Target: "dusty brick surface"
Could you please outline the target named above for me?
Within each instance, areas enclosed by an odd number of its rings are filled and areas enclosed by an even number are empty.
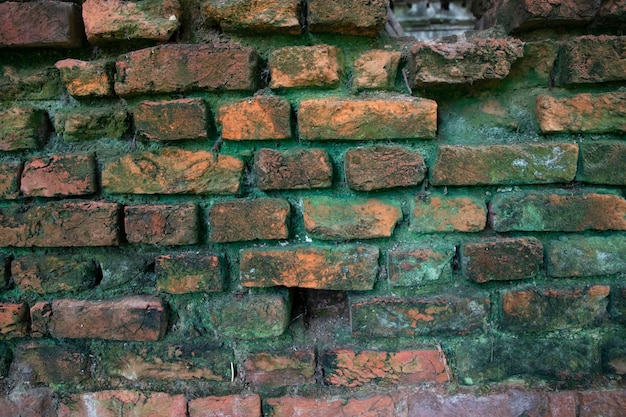
[[[314,350],[299,350],[294,352],[279,353],[273,352],[261,352],[248,355],[244,363],[244,366],[247,382],[255,385],[262,386],[278,387],[294,385],[310,384],[314,382],[314,377],[316,365]]]
[[[626,393],[623,391],[592,391],[590,392],[583,392],[579,394],[578,399],[580,405],[579,410],[579,417],[590,417],[594,416],[613,417],[617,417],[623,414],[626,409]]]
[[[362,54],[355,60],[353,69],[354,75],[353,88],[357,90],[379,89],[386,90],[393,88],[401,56],[401,53],[397,51],[375,50],[370,50]]]
[[[15,200],[19,195],[19,183],[20,175],[23,165],[21,162],[6,162],[0,163],[0,199],[7,200]]]
[[[90,363],[88,355],[75,346],[66,346],[53,343],[39,342],[29,342],[19,346],[13,365],[12,373],[14,377],[20,377],[32,383],[71,383],[76,384],[90,378]]]
[[[297,0],[273,1],[258,2],[251,0],[236,0],[228,3],[222,2],[204,1],[201,6],[202,15],[209,21],[216,21],[225,32],[241,32],[253,34],[265,33],[298,35],[302,32],[301,17],[301,3]]]
[[[211,319],[219,334],[224,337],[233,339],[250,340],[269,338],[275,338],[284,333],[289,323],[291,307],[290,299],[286,298],[282,294],[274,293],[272,294],[253,294],[242,296],[227,296],[219,307],[212,310]]]
[[[294,46],[286,47],[275,50],[270,53],[268,64],[271,74],[271,80],[269,85],[272,89],[285,88],[302,88],[307,87],[330,88],[337,87],[343,74],[343,56],[339,48],[327,45],[317,45],[315,46]]]
[[[293,149],[282,151],[267,148],[263,148],[256,151],[254,165],[258,188],[265,191],[271,190],[325,188],[332,186],[333,167],[331,159],[326,151],[322,149]]]
[[[127,241],[131,243],[161,245],[165,246],[172,245],[186,245],[198,243],[198,224],[199,218],[197,205],[193,204],[186,204],[182,205],[155,205],[125,206],[124,211],[124,225]]]
[[[69,58],[56,62],[55,67],[59,70],[61,79],[69,94],[75,97],[105,97],[114,95],[113,86],[113,71],[114,63],[108,60],[88,61],[83,61],[76,59]]]
[[[479,232],[485,228],[487,220],[487,208],[485,203],[474,197],[458,197],[432,194],[424,199],[420,196],[416,197],[414,207],[412,211],[410,229],[411,231],[419,233],[454,232]]]
[[[611,236],[568,236],[549,241],[546,246],[546,265],[548,274],[555,277],[580,277],[612,274],[626,271],[626,238],[619,235]]]
[[[244,164],[240,159],[221,154],[216,162],[212,153],[204,151],[190,151],[179,149],[166,149],[157,153],[141,152],[125,155],[116,160],[106,162],[102,174],[102,187],[107,191],[113,193],[158,194],[210,194],[225,195],[239,193]]]
[[[26,107],[15,106],[10,108],[0,111],[0,151],[10,151],[36,149],[47,138],[49,130],[47,112]]]
[[[28,334],[29,324],[29,311],[27,303],[20,303],[0,302],[0,339],[7,339],[26,336]]]
[[[0,246],[32,247],[109,246],[119,244],[119,235],[118,218],[119,206],[115,203],[97,202],[65,202],[51,203],[34,206],[11,206],[0,209]],[[36,234],[30,231],[36,229]]]
[[[261,400],[258,394],[250,395],[212,396],[199,398],[189,401],[189,417],[215,417],[219,416],[242,417],[261,417]]]
[[[9,65],[4,65],[0,67],[0,96],[5,100],[39,100],[56,99],[60,97],[63,89],[58,70],[51,66],[46,65],[42,66],[25,67]]]
[[[129,96],[147,93],[167,93],[193,91],[241,90],[246,91],[256,90],[258,57],[255,51],[251,48],[227,44],[214,45],[210,44],[197,45],[187,44],[169,44],[134,51],[120,57],[116,63],[115,92],[121,96]]]
[[[576,179],[583,182],[597,184],[626,185],[626,143],[618,141],[598,141],[582,143],[580,147],[581,151],[581,165],[578,173]]]
[[[324,240],[366,239],[391,236],[396,225],[403,217],[401,209],[395,205],[386,203],[377,199],[353,199],[347,200],[338,198],[320,197],[303,199],[303,214],[305,230],[312,236]]]
[[[597,83],[622,81],[626,79],[626,63],[624,59],[626,55],[626,36],[611,36],[603,35],[597,36],[588,35],[579,37],[571,38],[564,42],[560,49],[559,59],[560,75],[557,80],[563,85]]]
[[[6,2],[0,3],[0,25],[3,29],[0,34],[0,47],[37,47],[70,48],[79,47],[83,38],[80,17],[80,8],[72,3],[52,1],[42,1],[40,2]]]
[[[509,184],[535,184],[569,182],[573,180],[576,174],[578,157],[578,145],[569,143],[542,144],[471,146],[456,146],[444,145],[440,146],[438,156],[431,170],[431,182],[435,185],[452,185]]]
[[[0,417],[13,417],[18,416],[23,417],[67,417],[62,415],[58,416],[56,411],[58,402],[52,389],[45,387],[38,387],[15,392],[0,398]]]
[[[450,246],[448,248],[432,246],[434,247],[402,247],[389,250],[387,254],[389,280],[391,285],[395,287],[414,287],[425,286],[432,282],[446,279],[450,277],[452,273],[452,261],[455,254],[454,247]]]
[[[384,27],[387,20],[387,2],[384,0],[373,0],[368,2],[364,2],[356,0],[339,0],[331,2],[327,2],[323,0],[311,0],[307,3],[308,7],[308,21],[310,31],[314,33],[336,33],[352,35],[356,35],[375,36]]]
[[[22,290],[41,294],[65,291],[79,291],[91,288],[96,285],[96,267],[93,261],[81,256],[60,255],[56,256],[51,255],[43,256],[23,256],[15,258],[11,264],[12,277],[16,285]]]
[[[54,155],[50,157],[32,159],[26,162],[22,173],[20,190],[23,195],[31,197],[81,196],[91,194],[97,191],[96,164],[94,155]]]
[[[376,246],[347,246],[335,249],[320,247],[308,247],[300,246],[295,248],[279,249],[242,249],[240,256],[241,261],[240,266],[242,285],[250,287],[265,287],[279,285],[289,287],[336,290],[367,290],[372,289],[377,276],[379,251]]]
[[[137,132],[147,139],[166,141],[189,139],[207,139],[208,135],[207,131],[210,122],[207,116],[207,108],[202,98],[188,98],[175,100],[157,101],[143,101],[134,109],[133,116]]]
[[[284,239],[289,238],[289,220],[291,209],[288,200],[273,198],[260,198],[251,200],[238,200],[218,202],[213,205],[209,211],[210,235],[210,240],[214,242],[229,242],[259,240]]]
[[[193,252],[188,252],[172,255],[164,255],[158,256],[155,260],[156,286],[157,291],[175,294],[182,294],[194,292],[217,292],[222,291],[224,283],[224,273],[225,267],[223,258],[217,255],[209,254],[200,254]]]
[[[60,111],[55,114],[54,123],[56,132],[60,135],[67,141],[75,141],[104,138],[111,138],[115,139],[120,138],[129,129],[128,116],[126,109],[116,106],[102,108],[88,108],[72,109]]]
[[[433,100],[403,96],[392,96],[385,99],[371,99],[327,98],[304,100],[300,102],[298,112],[299,133],[302,140],[377,140],[400,139],[432,139],[436,136],[437,124],[437,104]]]
[[[177,417],[186,415],[187,402],[183,394],[173,395],[162,392],[144,392],[128,390],[106,390],[108,391],[85,392],[80,395],[76,404],[68,411],[68,415],[58,417],[84,417],[95,415],[106,417],[120,415],[135,417],[145,416],[160,417]]]
[[[291,108],[288,100],[280,97],[268,95],[261,95],[239,101],[220,107],[217,113],[217,120],[221,128],[222,138],[226,140],[274,140],[289,139],[291,135]]]
[[[413,186],[417,185],[424,180],[426,171],[426,164],[422,155],[418,152],[398,146],[373,146],[348,149],[344,158],[346,181],[351,189],[362,191],[369,191],[389,188]]]

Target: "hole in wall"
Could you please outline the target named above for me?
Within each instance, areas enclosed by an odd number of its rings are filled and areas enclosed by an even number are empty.
[[[295,290],[293,297],[292,321],[301,320],[309,332],[316,333],[316,338],[328,333],[332,334],[336,327],[342,325],[347,325],[349,322],[349,307],[347,294],[345,291],[317,290],[299,288]]]
[[[442,0],[438,1],[424,0],[393,0],[392,5],[392,12],[389,17],[391,21],[392,36],[410,36],[422,40],[427,40],[440,38],[453,35],[458,35],[474,29],[476,23],[476,19],[472,12],[472,0]],[[403,33],[397,33],[400,28]]]

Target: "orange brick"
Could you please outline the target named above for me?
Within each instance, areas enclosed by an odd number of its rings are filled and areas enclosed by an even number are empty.
[[[598,36],[586,35],[578,37],[573,37],[566,40],[561,44],[559,55],[559,75],[556,81],[562,85],[599,83],[606,82],[617,82],[626,80],[626,64],[624,60],[626,56],[626,36],[612,36],[602,35]],[[616,9],[623,10],[623,4],[618,4]],[[582,5],[588,3],[574,2]]]
[[[105,97],[114,95],[113,86],[113,74],[114,62],[105,60],[91,61],[84,61],[69,58],[57,62],[55,66],[60,72],[60,76],[62,81],[71,96],[78,97]]]
[[[208,118],[206,105],[201,98],[188,98],[184,99],[161,101],[143,101],[135,108],[134,115],[135,129],[143,136],[149,139],[166,141],[188,139],[207,139]]]
[[[415,204],[411,218],[410,230],[419,233],[454,232],[478,232],[485,228],[487,220],[487,208],[485,203],[473,197],[457,197],[442,195],[431,195],[424,200],[420,195],[415,200]]]
[[[349,35],[376,36],[384,27],[387,20],[387,12],[388,2],[384,0],[372,0],[365,2],[358,0],[338,0],[329,2],[322,0],[308,0],[307,4],[308,8],[308,16],[309,30],[313,33],[337,33]]]
[[[184,205],[154,205],[128,206],[124,208],[124,221],[126,236],[129,243],[161,245],[183,245],[194,244],[198,242],[198,210],[196,204],[186,204]]]
[[[396,51],[376,50],[371,50],[365,52],[356,59],[354,63],[354,73],[353,88],[358,90],[375,89],[384,89],[382,90],[392,89],[394,85],[401,56],[401,53]]]
[[[291,110],[289,102],[284,98],[268,95],[260,95],[223,106],[218,110],[217,120],[221,127],[222,138],[226,140],[274,140],[289,139],[291,135]]]
[[[54,155],[50,157],[36,158],[26,161],[21,179],[21,191],[23,195],[33,197],[79,196],[92,194],[97,191],[96,168],[95,160],[93,155]]]
[[[49,124],[46,112],[27,107],[20,107],[16,106],[0,111],[0,151],[11,151],[27,149],[36,149],[48,137]],[[9,3],[0,3],[1,6]]]
[[[238,0],[231,2],[203,2],[201,8],[203,17],[210,21],[216,21],[225,32],[240,32],[252,34],[268,33],[279,34],[292,34],[297,35],[301,33],[302,27],[300,20],[301,4],[299,0],[288,0],[264,2],[259,2],[252,0]]]
[[[156,283],[157,291],[175,294],[181,294],[195,292],[217,292],[223,290],[224,270],[225,267],[223,258],[217,255],[189,252],[173,255],[166,255],[158,256],[155,261]]]
[[[0,339],[23,337],[28,334],[29,322],[29,309],[27,303],[16,303],[0,302]]]
[[[315,352],[312,350],[288,352],[285,354],[273,352],[261,352],[248,355],[244,363],[245,374],[247,382],[255,385],[276,387],[307,384],[314,383],[315,365]]]
[[[271,52],[268,63],[271,73],[270,87],[274,89],[283,88],[300,88],[309,87],[330,88],[337,87],[341,79],[343,72],[341,51],[334,46],[322,45],[314,46],[297,46],[285,47]]]
[[[237,417],[261,417],[261,399],[257,393],[252,395],[246,395],[214,396],[199,398],[189,401],[189,417],[218,417],[222,416]]]
[[[143,392],[127,390],[111,390],[107,391],[89,392],[81,394],[77,402],[66,417],[88,417],[95,416],[110,417],[123,415],[129,417],[186,417],[187,400],[183,394],[173,395],[161,392]]]
[[[297,397],[288,397],[270,398],[266,400],[268,406],[272,417],[291,417],[295,416],[308,417],[333,417],[337,416],[348,417],[374,416],[381,417],[392,417],[402,415],[403,410],[396,410],[395,405],[397,401],[392,394],[375,394],[364,398],[342,398],[334,400],[330,399]]]

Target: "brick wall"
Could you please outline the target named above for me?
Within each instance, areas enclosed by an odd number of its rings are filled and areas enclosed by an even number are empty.
[[[88,0],[82,2],[0,2],[0,384],[0,416],[86,417],[91,416],[405,416],[478,415],[621,416],[626,414],[626,166],[626,70],[625,3],[619,0],[543,1],[500,0],[477,4],[482,31],[432,44],[383,34],[388,9],[385,0],[298,1]]]

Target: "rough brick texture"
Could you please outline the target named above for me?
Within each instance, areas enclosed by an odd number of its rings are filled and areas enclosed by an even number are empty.
[[[626,36],[593,36],[589,35],[568,39],[561,47],[559,57],[560,75],[559,80],[561,84],[583,84],[622,81],[626,79],[626,64],[623,60],[626,56]]]
[[[200,254],[193,252],[189,252],[179,254],[158,256],[155,260],[156,286],[157,291],[175,294],[180,294],[196,292],[215,292],[222,291],[224,278],[224,259],[218,255],[208,254]]]
[[[421,196],[416,197],[414,207],[412,212],[410,229],[415,232],[420,233],[453,232],[453,231],[466,232],[477,232],[483,230],[487,222],[487,209],[486,204],[474,197],[457,197],[433,194],[425,198]]]
[[[208,120],[206,107],[203,100],[197,98],[163,101],[142,101],[135,109],[133,114],[136,131],[148,139],[169,141],[187,139],[207,139]]]
[[[282,355],[271,352],[261,352],[248,355],[244,363],[244,367],[246,374],[246,381],[254,385],[278,387],[284,386],[299,385],[307,383],[312,383],[316,369],[315,354],[312,350],[306,350],[302,351],[288,352]]]
[[[549,241],[546,247],[546,265],[548,274],[555,277],[580,277],[613,274],[626,271],[626,239],[619,235],[602,237],[598,236],[581,236],[563,237],[558,240]]]
[[[76,196],[88,195],[97,191],[96,164],[93,155],[55,155],[48,158],[37,158],[26,162],[22,174],[20,191],[24,196],[37,197]]]
[[[19,162],[5,162],[0,164],[0,199],[7,200],[12,200],[17,198],[19,194],[19,181],[22,168],[22,164]]]
[[[239,200],[218,202],[213,205],[209,211],[210,227],[210,240],[214,242],[230,242],[275,239],[287,239],[289,235],[289,218],[291,210],[287,200],[271,198],[260,198],[252,200],[243,201]]]
[[[28,334],[29,324],[29,314],[28,305],[25,303],[14,303],[0,302],[0,340],[3,339],[19,337],[23,337]]]
[[[325,188],[330,187],[332,183],[333,169],[331,160],[327,152],[321,149],[296,149],[281,151],[265,148],[256,151],[254,163],[258,189],[266,190]]]
[[[261,398],[256,394],[250,395],[234,395],[218,397],[215,396],[199,398],[189,401],[189,417],[210,417],[217,416],[246,417],[261,417]]]
[[[291,135],[291,108],[289,103],[286,99],[269,95],[263,95],[247,99],[223,106],[218,110],[217,120],[221,127],[222,138],[226,140],[272,140],[289,139]]]
[[[32,68],[26,68],[9,65],[0,66],[0,96],[5,100],[38,100],[57,99],[61,96],[62,90],[62,84],[59,76],[59,72],[56,68],[46,65],[43,66],[39,65]]]
[[[17,258],[11,264],[12,277],[16,285],[23,291],[30,291],[41,294],[65,291],[79,291],[91,288],[96,285],[97,271],[93,261],[82,257],[62,255],[56,256],[49,255],[47,256],[25,256]]]
[[[107,108],[86,108],[75,110],[60,111],[56,113],[54,120],[55,131],[67,141],[77,141],[89,139],[110,138],[121,138],[124,133],[128,130],[128,116],[125,108],[115,107]]]
[[[202,6],[202,14],[207,20],[219,23],[220,27],[227,32],[241,32],[253,34],[264,33],[283,33],[296,35],[301,33],[302,29],[300,20],[301,4],[298,0],[259,2],[252,0],[237,0],[228,2],[203,1]]]
[[[452,260],[455,253],[455,249],[451,244],[448,248],[440,247],[431,247],[427,248],[417,247],[406,247],[396,248],[388,251],[387,255],[389,280],[391,285],[397,287],[416,287],[425,286],[434,281],[444,280],[450,278],[452,271]]]
[[[376,50],[371,50],[360,55],[354,62],[354,73],[353,88],[357,90],[379,89],[383,90],[392,89],[395,83],[395,80],[401,56],[401,53],[396,51]]]
[[[31,342],[20,346],[16,356],[12,372],[21,376],[31,383],[72,383],[76,384],[89,378],[90,374],[89,366],[90,362],[88,356],[75,347],[39,342]]]
[[[596,142],[589,142],[580,144],[581,158],[581,165],[578,173],[576,179],[588,183],[599,184],[626,185],[626,143],[617,141],[600,141]]]
[[[283,88],[296,88],[311,87],[328,88],[337,87],[343,74],[343,57],[339,48],[327,45],[317,45],[308,47],[302,46],[285,47],[271,52],[268,63],[271,74],[270,87],[274,89]]]
[[[69,94],[75,97],[104,97],[113,95],[113,71],[114,63],[108,60],[90,61],[83,61],[69,58],[56,62],[55,67],[59,70],[61,79]]]
[[[161,392],[143,392],[127,390],[111,390],[107,391],[88,392],[80,395],[78,400],[72,409],[68,409],[68,417],[86,417],[90,415],[108,416],[121,415],[136,417],[149,415],[156,417],[176,417],[185,415],[187,406],[187,402],[184,395],[180,394],[176,395],[172,395]]]
[[[27,149],[35,149],[47,138],[48,130],[48,121],[46,112],[27,107],[12,107],[8,109],[0,111],[0,151],[11,151]]]
[[[309,29],[314,33],[338,33],[352,35],[361,35],[374,36],[384,27],[387,19],[387,1],[383,0],[376,0],[365,2],[354,0],[340,0],[332,2],[327,2],[323,0],[311,0],[307,2],[308,8],[308,15]]]
[[[217,308],[211,310],[211,318],[219,334],[227,338],[247,340],[269,338],[275,338],[281,335],[286,330],[289,320],[291,307],[290,300],[279,294],[258,294],[260,295],[230,296],[223,300],[224,304]]]
[[[198,243],[198,223],[199,217],[197,208],[193,203],[185,205],[158,205],[128,206],[124,208],[124,225],[127,241],[131,243],[162,245],[186,245]]]

